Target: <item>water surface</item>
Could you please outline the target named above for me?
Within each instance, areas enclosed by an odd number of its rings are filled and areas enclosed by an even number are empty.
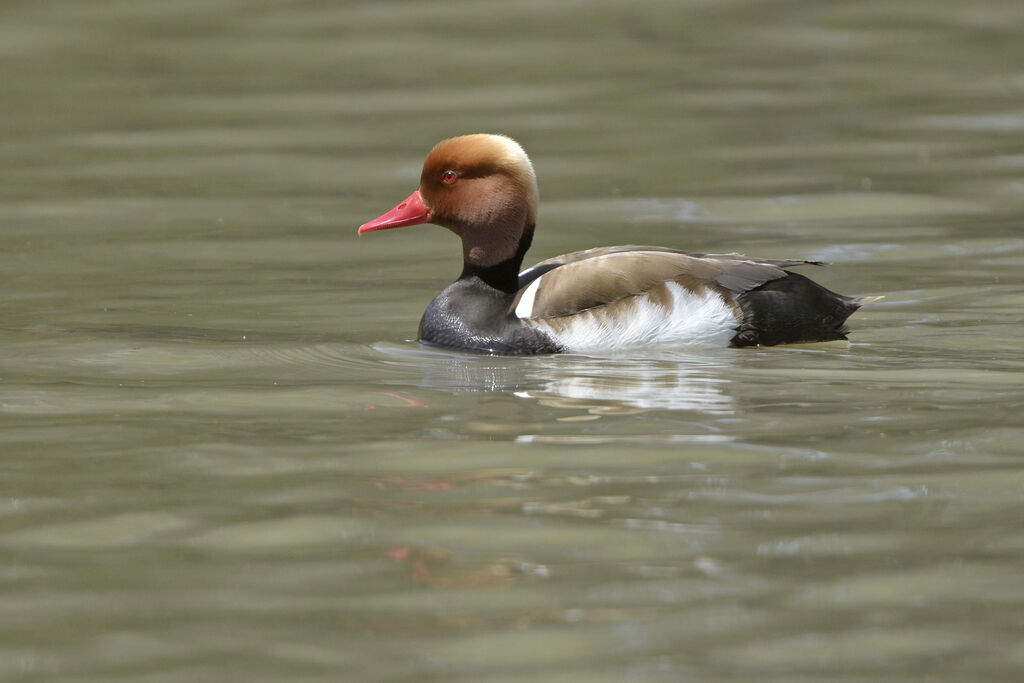
[[[1018,2],[703,3],[350,3],[222,1],[13,3],[0,10],[0,166],[0,454],[0,679],[32,681],[224,681],[1021,680],[1024,630],[1021,312],[1024,308],[1024,59]],[[841,293],[886,296],[851,319],[851,342],[760,349],[656,349],[592,357],[492,358],[426,349],[412,341],[422,308],[461,268],[456,238],[433,226],[357,237],[354,229],[412,191],[424,153],[441,137],[475,131],[507,132],[528,148],[540,178],[542,208],[531,261],[599,244],[644,243],[832,262],[807,274]]]

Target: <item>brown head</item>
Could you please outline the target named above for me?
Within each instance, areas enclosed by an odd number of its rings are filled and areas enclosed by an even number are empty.
[[[403,202],[389,212],[359,227],[359,234],[375,230],[401,227],[429,222],[448,228],[462,239],[465,262],[478,267],[488,267],[522,254],[529,245],[534,229],[538,196],[536,179],[531,162],[519,144],[504,135],[472,134],[445,140],[437,144],[425,159],[419,188]]]

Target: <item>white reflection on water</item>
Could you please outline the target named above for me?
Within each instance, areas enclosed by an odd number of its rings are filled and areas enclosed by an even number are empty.
[[[716,415],[725,415],[734,413],[732,398],[723,391],[729,380],[708,375],[701,367],[703,359],[692,357],[679,357],[673,361],[652,361],[645,359],[631,361],[576,357],[569,363],[559,363],[559,373],[545,380],[541,388],[514,392],[517,396],[537,399],[552,405],[583,407],[596,414],[604,412],[622,412],[622,408],[642,410],[662,409],[695,411]]]
[[[389,364],[416,365],[422,372],[421,388],[459,393],[476,392],[508,393],[556,407],[583,409],[595,416],[655,410],[692,411],[710,415],[730,415],[734,413],[734,399],[726,392],[730,382],[715,372],[729,362],[729,356],[716,349],[683,352],[665,349],[636,351],[628,355],[620,352],[613,356],[562,355],[545,357],[513,358],[467,354],[419,347],[403,347],[381,344],[373,348],[389,358],[382,361]]]

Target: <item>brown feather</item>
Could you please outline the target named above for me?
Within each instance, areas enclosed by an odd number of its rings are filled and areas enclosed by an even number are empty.
[[[668,281],[674,281],[694,292],[701,293],[709,288],[720,292],[725,300],[734,305],[734,296],[786,275],[782,267],[812,262],[751,259],[738,254],[695,255],[667,248],[632,246],[598,248],[569,254],[537,264],[536,269],[562,264],[545,273],[534,298],[530,318],[550,318],[568,315],[608,304],[627,297],[653,291],[656,286]],[[524,291],[523,287],[513,301],[510,309],[515,310]]]

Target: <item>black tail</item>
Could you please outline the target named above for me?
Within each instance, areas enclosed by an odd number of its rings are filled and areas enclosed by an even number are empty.
[[[848,317],[863,305],[882,297],[848,297],[832,292],[800,274],[787,271],[786,277],[770,281],[755,289],[740,294],[737,299],[743,313],[743,322],[730,344],[739,347],[847,339],[844,324]]]

